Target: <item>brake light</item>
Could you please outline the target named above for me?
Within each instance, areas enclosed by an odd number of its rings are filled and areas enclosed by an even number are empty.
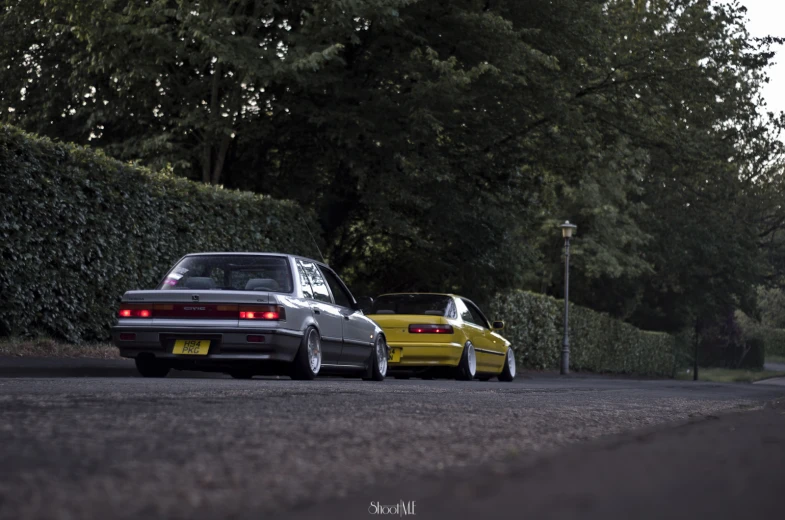
[[[443,334],[453,334],[453,328],[451,325],[431,324],[411,324],[408,329],[409,333],[417,334],[420,333]]]
[[[239,319],[252,320],[281,321],[286,319],[284,307],[276,306],[266,305],[268,306],[256,306],[240,307],[239,315]]]
[[[118,315],[123,318],[148,318],[152,316],[152,312],[150,308],[144,305],[123,304],[120,308]]]

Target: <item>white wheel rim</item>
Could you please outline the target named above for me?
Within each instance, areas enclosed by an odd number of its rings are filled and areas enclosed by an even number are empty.
[[[516,365],[514,353],[512,349],[508,347],[507,354],[507,358],[508,368],[510,373],[513,378],[516,374]]]
[[[469,372],[472,378],[474,377],[476,372],[476,356],[474,347],[470,344],[468,347],[467,357],[468,363]]]
[[[315,330],[311,330],[308,337],[307,348],[310,367],[315,376],[319,372],[321,364],[321,350],[319,337]]]
[[[388,363],[388,358],[387,349],[386,343],[382,337],[378,337],[376,344],[376,353],[377,365],[379,372],[382,376],[386,376],[386,374]]]

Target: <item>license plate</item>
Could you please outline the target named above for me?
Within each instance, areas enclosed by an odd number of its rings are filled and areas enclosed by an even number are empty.
[[[399,362],[401,358],[401,349],[399,348],[390,348],[388,354],[388,361],[391,362],[396,363],[394,362]]]
[[[207,355],[209,350],[210,340],[176,340],[173,351],[173,354],[202,355]]]

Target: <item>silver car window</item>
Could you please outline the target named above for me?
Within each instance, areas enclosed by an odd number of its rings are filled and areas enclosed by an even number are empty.
[[[352,308],[352,297],[343,286],[336,275],[328,269],[322,268],[320,266],[320,270],[327,282],[332,292],[336,304],[348,308]]]
[[[298,260],[296,261],[301,287],[302,285],[303,297],[310,299],[314,299],[312,287],[304,266],[302,261]]]
[[[287,258],[274,255],[200,254],[185,256],[170,270],[158,287],[159,290],[186,289],[248,291],[263,291],[289,293],[293,292],[293,282],[290,267]]]
[[[313,290],[313,299],[329,303],[333,303],[327,284],[317,267],[311,262],[304,261],[302,264],[304,269],[308,276]]]

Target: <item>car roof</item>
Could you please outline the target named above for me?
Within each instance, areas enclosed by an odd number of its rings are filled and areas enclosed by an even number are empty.
[[[449,293],[424,292],[399,292],[397,293],[385,293],[378,296],[378,297],[387,296],[410,295],[426,295],[443,296],[455,298],[463,298],[461,296]]]
[[[241,252],[219,251],[215,251],[213,252],[200,252],[187,254],[184,256],[197,256],[220,255],[230,255],[253,256],[279,256],[310,261],[329,268],[332,270],[325,262],[321,261],[298,255],[284,253],[270,252]]]

